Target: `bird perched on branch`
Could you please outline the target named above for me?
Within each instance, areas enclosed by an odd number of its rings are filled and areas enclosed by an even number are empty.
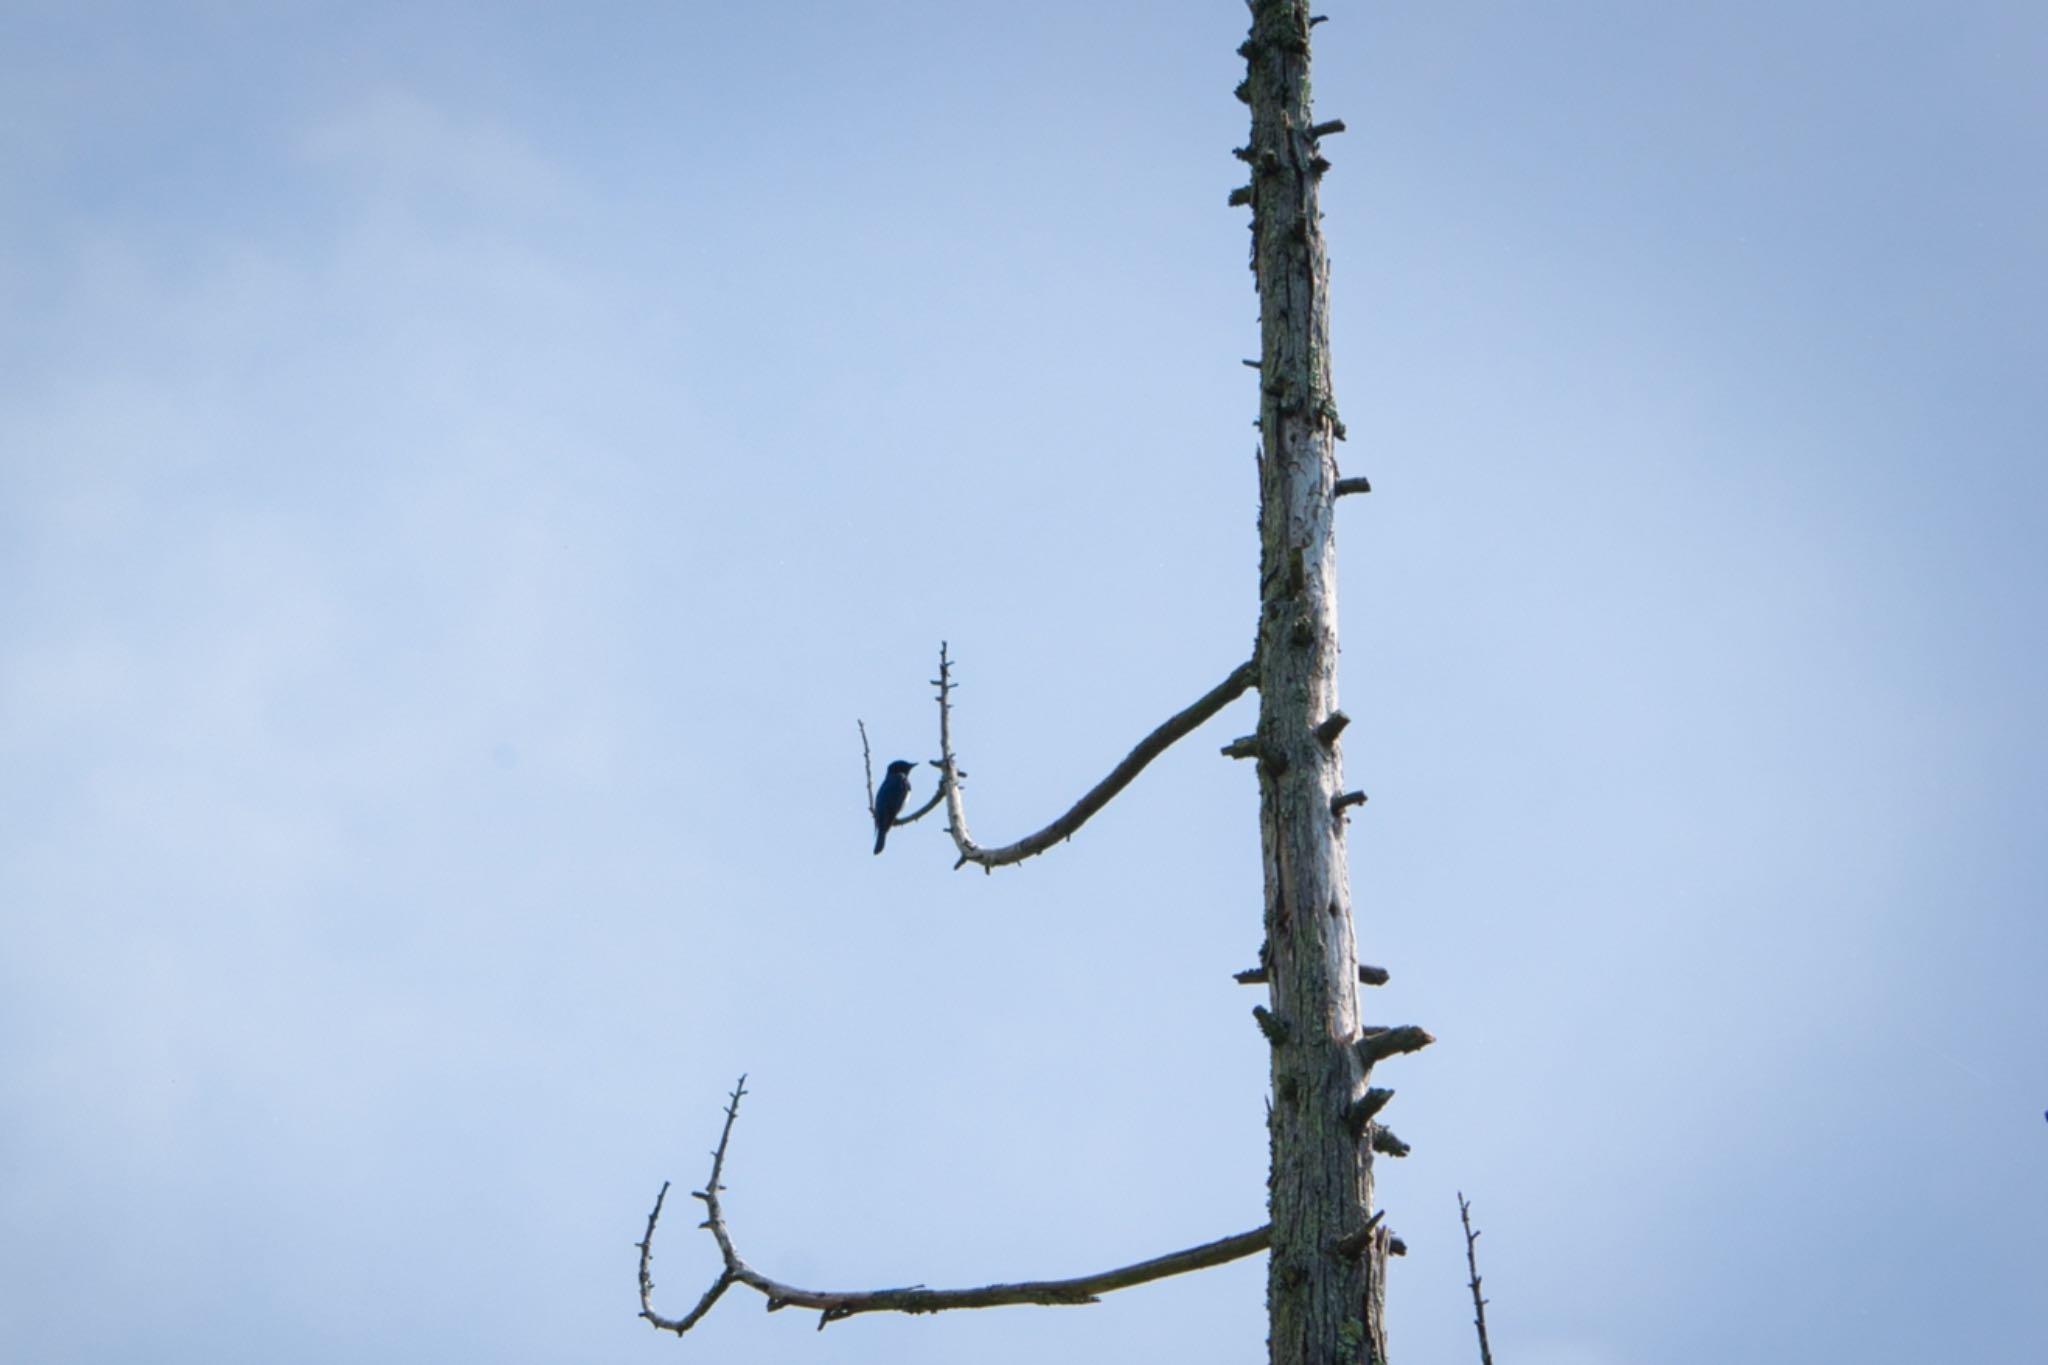
[[[875,854],[879,855],[883,850],[888,832],[905,805],[909,791],[909,775],[915,765],[909,761],[895,760],[888,765],[885,777],[876,793],[873,813],[876,827]]]

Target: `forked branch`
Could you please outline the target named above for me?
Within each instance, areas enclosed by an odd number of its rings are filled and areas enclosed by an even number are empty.
[[[726,1106],[724,1123],[705,1188],[692,1194],[707,1206],[705,1223],[719,1247],[724,1267],[693,1308],[681,1318],[668,1318],[654,1310],[650,1251],[669,1185],[665,1182],[650,1213],[644,1238],[638,1243],[641,1316],[658,1329],[682,1335],[701,1320],[730,1286],[741,1283],[765,1295],[770,1312],[792,1306],[820,1311],[819,1330],[832,1321],[862,1313],[888,1311],[914,1314],[1011,1305],[1077,1305],[1097,1302],[1104,1293],[1221,1264],[1267,1249],[1270,1228],[1261,1228],[1119,1268],[1070,1279],[1031,1281],[942,1290],[918,1286],[862,1291],[817,1291],[783,1283],[752,1269],[737,1252],[724,1219],[721,1203],[722,1171],[741,1098],[746,1094],[742,1075]]]
[[[959,855],[956,867],[974,863],[987,871],[1034,856],[1071,836],[1136,777],[1154,759],[1252,687],[1257,679],[1256,661],[1249,661],[1236,668],[1225,680],[1147,735],[1112,771],[1048,826],[1014,843],[994,849],[983,848],[969,835],[961,788],[962,773],[950,740],[950,694],[953,687],[946,644],[942,641],[939,679],[935,680],[940,711],[941,787],[947,801],[950,827]]]

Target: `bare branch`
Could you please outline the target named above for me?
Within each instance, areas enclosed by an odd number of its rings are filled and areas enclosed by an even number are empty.
[[[867,808],[871,821],[874,813],[874,786],[872,774],[871,751],[863,720],[857,719],[857,724],[862,739],[864,768],[867,793]]]
[[[1419,1027],[1410,1025],[1391,1028],[1367,1028],[1353,1045],[1365,1067],[1369,1070],[1376,1062],[1395,1055],[1417,1051],[1435,1042],[1435,1037]]]
[[[665,1181],[650,1214],[640,1249],[639,1274],[642,1316],[659,1329],[672,1331],[680,1336],[704,1316],[730,1286],[740,1278],[738,1271],[742,1267],[726,1233],[717,1200],[724,1162],[739,1103],[745,1093],[743,1074],[730,1095],[720,1139],[714,1152],[711,1174],[705,1190],[695,1195],[706,1202],[710,1214],[705,1225],[713,1232],[725,1262],[724,1270],[691,1311],[681,1319],[668,1319],[655,1312],[652,1306],[651,1245],[670,1183]]]
[[[1252,1012],[1256,1023],[1270,1044],[1276,1047],[1284,1045],[1290,1036],[1291,1030],[1286,1020],[1276,1015],[1264,1006],[1254,1006]]]
[[[821,1310],[821,1324],[865,1312],[890,1311],[916,1314],[951,1310],[1021,1305],[1070,1306],[1099,1302],[1101,1294],[1222,1264],[1264,1251],[1270,1243],[1269,1228],[1263,1227],[1119,1268],[1069,1279],[1032,1281],[945,1290],[928,1289],[921,1286],[875,1291],[817,1292],[778,1286],[769,1293],[771,1311],[788,1305]]]
[[[860,767],[868,776],[868,819],[874,819],[874,756],[868,747],[868,722],[854,715],[854,724],[860,725]]]
[[[1333,496],[1340,497],[1355,494],[1370,493],[1372,489],[1368,479],[1362,476],[1338,479],[1333,487]]]
[[[1394,1093],[1390,1088],[1370,1088],[1347,1108],[1346,1117],[1347,1124],[1354,1133],[1363,1133],[1366,1124],[1372,1120],[1392,1098]]]
[[[1338,1255],[1354,1259],[1362,1255],[1372,1237],[1384,1218],[1384,1209],[1373,1213],[1364,1224],[1339,1238],[1330,1249]]]
[[[1470,1205],[1459,1191],[1457,1196],[1465,1235],[1469,1271],[1471,1276],[1469,1284],[1475,1306],[1475,1322],[1481,1355],[1481,1365],[1492,1365],[1484,1308],[1487,1302],[1481,1295],[1481,1279],[1476,1266],[1476,1243],[1479,1233],[1473,1230],[1469,1216]]]
[[[730,1097],[709,1180],[694,1196],[706,1204],[705,1226],[719,1246],[724,1268],[690,1313],[679,1319],[664,1317],[652,1307],[651,1245],[669,1186],[665,1182],[650,1214],[640,1249],[639,1275],[643,1317],[656,1328],[682,1335],[695,1325],[733,1284],[743,1284],[765,1295],[770,1312],[792,1306],[820,1311],[819,1326],[861,1313],[887,1311],[917,1314],[951,1310],[1027,1304],[1055,1306],[1095,1303],[1105,1293],[1222,1264],[1266,1250],[1271,1229],[1264,1227],[1118,1268],[1069,1279],[1016,1282],[937,1291],[920,1285],[863,1291],[818,1291],[787,1284],[756,1271],[738,1254],[727,1227],[720,1202],[723,1166],[741,1098],[745,1093],[743,1076]]]
[[[642,1316],[658,1328],[673,1331],[680,1337],[701,1319],[735,1281],[729,1269],[721,1273],[701,1297],[697,1305],[681,1319],[675,1320],[664,1318],[653,1310],[651,1303],[654,1285],[651,1275],[651,1243],[670,1185],[665,1181],[649,1216],[647,1229],[642,1241],[636,1244],[641,1252],[639,1273]]]
[[[944,800],[945,788],[942,781],[935,789],[932,795],[919,807],[910,813],[899,816],[892,827],[913,823],[933,811]],[[942,766],[936,761],[930,761],[935,770]]]
[[[1363,964],[1358,967],[1359,980],[1363,984],[1377,986],[1386,984],[1391,975],[1385,968]],[[1233,981],[1248,985],[1267,984],[1269,980],[1268,970],[1264,965],[1233,973]]]
[[[951,666],[946,644],[942,641],[940,675],[936,682],[940,712],[941,784],[947,801],[951,832],[960,855],[956,866],[974,863],[986,871],[1040,854],[1071,836],[1136,777],[1155,758],[1252,687],[1258,674],[1254,662],[1239,665],[1222,683],[1154,729],[1115,768],[1050,825],[1010,845],[985,850],[969,835],[961,790],[962,774],[950,738]]]

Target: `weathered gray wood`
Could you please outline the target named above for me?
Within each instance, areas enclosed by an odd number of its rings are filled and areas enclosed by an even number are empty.
[[[1357,959],[1339,800],[1344,797],[1337,680],[1338,614],[1333,512],[1338,474],[1333,445],[1340,432],[1330,386],[1327,262],[1318,218],[1319,137],[1309,99],[1309,9],[1304,0],[1248,0],[1253,15],[1243,95],[1252,110],[1252,138],[1241,155],[1253,171],[1246,199],[1253,205],[1254,267],[1261,304],[1261,573],[1259,762],[1270,1022],[1261,1020],[1272,1046],[1270,1324],[1269,1355],[1273,1365],[1352,1365],[1385,1360],[1384,1275],[1389,1238],[1373,1221],[1372,1123],[1358,1119],[1369,1063],[1360,1051]]]

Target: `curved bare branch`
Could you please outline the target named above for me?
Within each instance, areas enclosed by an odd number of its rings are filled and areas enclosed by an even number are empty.
[[[940,676],[935,682],[940,710],[941,786],[948,805],[949,827],[960,855],[956,867],[973,863],[987,871],[1035,856],[1072,835],[1137,776],[1151,761],[1252,687],[1257,680],[1256,660],[1239,665],[1224,681],[1150,732],[1112,771],[1048,826],[1014,843],[994,849],[982,848],[969,835],[961,793],[960,772],[950,739],[950,659],[942,641]]]
[[[646,1233],[638,1245],[641,1315],[656,1328],[682,1335],[698,1323],[732,1284],[743,1284],[765,1295],[770,1312],[789,1306],[820,1311],[820,1326],[861,1313],[884,1311],[919,1313],[1023,1304],[1076,1305],[1097,1302],[1104,1293],[1228,1262],[1263,1251],[1270,1242],[1267,1226],[1115,1269],[1069,1279],[1029,1281],[940,1290],[917,1286],[861,1291],[817,1291],[780,1282],[753,1269],[738,1254],[724,1219],[719,1198],[723,1166],[744,1088],[744,1075],[730,1097],[706,1188],[692,1193],[707,1207],[706,1226],[719,1246],[724,1268],[688,1314],[670,1319],[654,1310],[651,1245],[669,1186],[665,1181],[649,1216]]]

